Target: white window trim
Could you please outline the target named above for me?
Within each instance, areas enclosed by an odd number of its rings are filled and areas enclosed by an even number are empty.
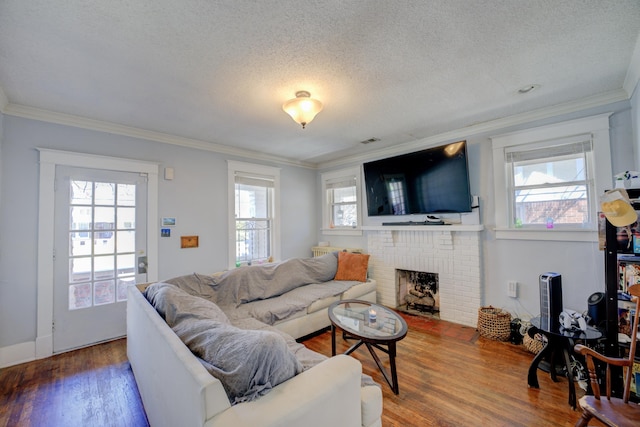
[[[236,254],[235,250],[236,246],[235,195],[235,173],[252,173],[264,176],[273,177],[274,192],[273,199],[273,208],[274,220],[272,226],[272,255],[275,262],[281,260],[280,218],[281,217],[280,204],[280,169],[278,168],[255,164],[228,160],[228,261],[228,268],[233,270],[236,266],[235,264]]]
[[[530,129],[509,133],[491,137],[493,153],[495,201],[495,226],[496,239],[545,240],[568,241],[582,241],[597,242],[598,236],[596,228],[575,230],[559,229],[546,229],[536,230],[511,228],[508,216],[509,210],[509,197],[508,193],[505,148],[551,140],[560,139],[582,134],[592,134],[594,163],[593,161],[592,177],[595,189],[593,209],[597,211],[597,197],[605,191],[612,188],[612,176],[609,125],[609,118],[612,112]],[[597,218],[597,212],[593,211],[593,218]]]
[[[358,236],[362,235],[362,194],[361,187],[362,177],[360,167],[356,166],[348,168],[342,169],[324,173],[321,174],[321,178],[322,188],[321,192],[322,196],[322,226],[321,231],[323,235],[343,235]],[[357,227],[330,227],[330,220],[331,216],[329,202],[327,199],[327,189],[328,183],[343,178],[350,178],[354,176],[356,181],[357,207]]]

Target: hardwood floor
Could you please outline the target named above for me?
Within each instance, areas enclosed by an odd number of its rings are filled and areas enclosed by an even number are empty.
[[[478,338],[475,329],[417,316],[405,315],[410,330],[405,339],[399,342],[397,360],[400,395],[393,394],[365,348],[358,349],[353,356],[362,362],[364,372],[369,374],[382,385],[384,399],[383,426],[573,426],[580,413],[570,409],[567,403],[568,393],[566,379],[554,384],[546,373],[539,371],[540,389],[528,389],[526,379],[527,371],[533,356],[522,347]],[[123,339],[0,370],[0,426],[144,426],[148,425],[126,354],[126,343]],[[330,332],[325,332],[304,341],[308,347],[325,355],[331,355]],[[338,351],[345,351],[349,345],[338,338]],[[387,356],[380,354],[384,362]],[[578,388],[579,397],[583,392]]]
[[[132,372],[126,356],[126,339],[121,339],[58,355],[50,358],[18,365],[0,370],[0,426],[76,427],[83,426],[147,426],[148,424]]]

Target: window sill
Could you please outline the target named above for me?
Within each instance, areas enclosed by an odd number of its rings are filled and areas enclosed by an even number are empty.
[[[362,236],[362,229],[358,228],[323,228],[320,232],[324,235],[334,235],[355,236]]]
[[[531,229],[519,228],[521,229],[495,227],[494,230],[496,239],[521,240],[563,241],[590,242],[598,242],[598,231],[594,229]]]

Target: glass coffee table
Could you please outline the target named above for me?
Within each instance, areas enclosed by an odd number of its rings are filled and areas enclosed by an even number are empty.
[[[407,325],[404,319],[393,311],[385,307],[365,301],[357,300],[342,300],[329,305],[328,314],[331,322],[332,344],[332,356],[336,355],[336,329],[343,330],[343,339],[354,339],[359,340],[344,353],[349,355],[363,344],[367,347],[383,376],[395,394],[399,394],[399,391],[395,361],[396,353],[396,342],[404,338],[407,333]],[[390,362],[391,380],[384,367],[374,348],[388,354]]]

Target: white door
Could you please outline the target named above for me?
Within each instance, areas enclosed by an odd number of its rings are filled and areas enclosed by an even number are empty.
[[[146,174],[57,166],[55,199],[53,347],[54,354],[126,335],[126,305],[127,287],[146,280],[146,237],[147,181]]]

